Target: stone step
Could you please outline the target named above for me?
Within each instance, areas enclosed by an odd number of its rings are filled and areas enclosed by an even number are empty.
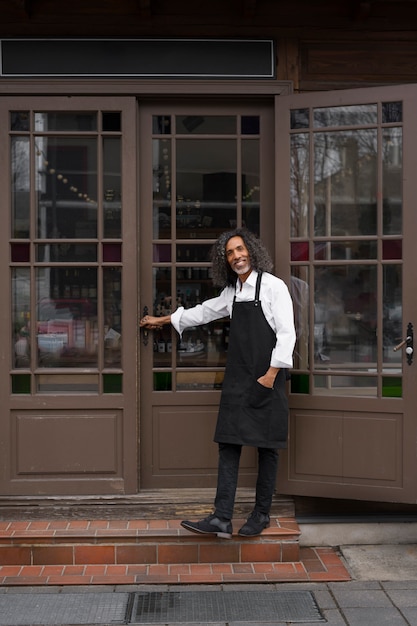
[[[214,536],[191,533],[180,526],[180,520],[145,519],[135,520],[70,520],[0,521],[0,565],[40,566],[45,565],[80,565],[103,564],[114,565],[139,564],[154,565],[225,563],[238,564],[258,562],[289,563],[299,561],[299,527],[294,518],[279,518],[273,517],[269,528],[264,530],[261,535],[253,538],[244,538],[237,535],[237,530],[244,523],[244,519],[234,519],[235,532],[231,540],[218,539]]]

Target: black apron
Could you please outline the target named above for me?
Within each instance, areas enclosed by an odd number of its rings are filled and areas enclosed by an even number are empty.
[[[266,373],[270,365],[271,353],[276,344],[276,336],[266,319],[263,313],[259,296],[262,272],[257,277],[255,301],[233,302],[227,360],[214,441],[220,443],[226,443],[269,448],[286,448],[288,429],[288,404],[285,386],[286,370],[281,368],[275,380],[273,389],[267,388],[256,381]]]

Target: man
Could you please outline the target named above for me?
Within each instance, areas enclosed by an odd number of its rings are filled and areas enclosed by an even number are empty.
[[[257,536],[270,524],[269,516],[275,485],[278,462],[278,449],[286,447],[288,424],[288,405],[285,387],[286,369],[292,367],[292,357],[295,341],[293,308],[288,289],[283,281],[271,274],[272,262],[266,249],[259,239],[248,230],[239,228],[222,234],[212,248],[213,283],[224,288],[220,295],[189,309],[179,308],[171,315],[161,317],[145,316],[139,324],[152,330],[170,322],[180,335],[186,327],[204,324],[229,315],[231,319],[227,361],[214,440],[219,446],[218,481],[213,514],[198,522],[182,521],[182,526],[188,530],[230,539],[232,535],[232,520],[242,445],[258,447],[258,471],[254,509],[238,533],[242,536]]]

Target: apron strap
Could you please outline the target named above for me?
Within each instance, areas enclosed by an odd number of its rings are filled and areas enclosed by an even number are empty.
[[[262,272],[259,272],[257,279],[256,285],[255,296],[254,305],[257,306],[258,306],[260,302],[259,298],[261,282]]]

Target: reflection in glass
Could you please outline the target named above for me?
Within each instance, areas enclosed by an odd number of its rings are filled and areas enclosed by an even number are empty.
[[[309,127],[309,111],[308,107],[303,109],[294,109],[290,111],[290,128],[295,130],[296,129],[301,129]]]
[[[377,321],[377,268],[373,265],[345,265],[336,266],[317,267],[315,271],[314,292],[314,346],[316,367],[329,369],[349,367],[354,364],[358,367],[365,369],[376,362],[377,335],[376,331]]]
[[[382,397],[402,397],[402,377],[393,377],[383,376],[382,381]]]
[[[36,269],[36,334],[38,367],[97,367],[97,348],[98,336],[97,313],[97,268],[78,268],[44,267]]]
[[[345,395],[364,396],[377,397],[377,377],[371,376],[347,376],[316,375],[314,378],[314,389],[313,393],[319,395]]]
[[[121,312],[122,300],[122,269],[119,267],[105,267],[103,270],[103,295],[104,317],[104,359],[106,368],[113,367],[117,368],[121,366],[121,354],[122,320]]]
[[[12,229],[11,236],[14,238],[28,238],[30,235],[30,150],[29,137],[12,136],[11,141],[11,198],[12,220]]]
[[[168,115],[156,115],[152,117],[152,130],[153,134],[157,134],[162,135],[167,134],[171,134],[171,117]]]
[[[177,262],[210,262],[210,253],[212,248],[212,244],[190,244],[177,244]]]
[[[291,173],[290,186],[291,208],[291,237],[307,237],[309,234],[308,222],[309,194],[309,183],[310,179],[309,172],[309,138],[307,134],[297,134],[291,136]]]
[[[88,132],[97,130],[97,112],[92,112],[74,113],[66,111],[64,112],[41,112],[35,113],[35,130],[52,131],[67,131]]]
[[[260,169],[259,140],[242,140],[241,144],[242,148],[242,178],[245,182],[245,187],[243,191],[242,204],[242,223],[253,232],[259,235],[260,225]]]
[[[402,187],[403,183],[402,164],[402,128],[395,127],[384,129],[383,134],[382,162],[383,172],[383,231],[385,235],[397,234],[401,234],[402,230]]]
[[[315,236],[344,235],[375,235],[377,231],[377,204],[376,200],[377,182],[377,137],[376,130],[362,130],[358,131],[319,133],[314,135],[315,179]]]
[[[28,368],[30,365],[30,332],[31,328],[30,311],[30,272],[29,268],[12,268],[12,334],[14,349],[14,353],[13,368]]]
[[[314,258],[317,260],[340,260],[377,259],[377,241],[375,240],[367,241],[360,239],[359,240],[341,241],[342,240],[332,241],[323,241],[315,242],[314,247]]]
[[[294,311],[294,316],[297,340],[294,352],[294,369],[305,369],[309,367],[309,340],[310,330],[309,307],[309,268],[305,266],[297,266],[292,268],[292,272],[290,282],[290,291],[293,303]]]
[[[214,371],[206,370],[203,372],[178,372],[176,378],[176,387],[177,391],[196,390],[216,390],[221,389],[224,377],[224,371]]]
[[[30,374],[14,374],[11,376],[12,394],[31,394],[31,378]]]
[[[339,106],[313,109],[313,127],[348,126],[372,124],[377,124],[377,104],[372,105],[361,105]]]
[[[176,134],[236,134],[236,116],[212,116],[190,115],[184,116],[176,116]]]
[[[10,111],[10,131],[20,131],[26,132],[30,130],[30,115],[29,111]]]
[[[382,103],[382,123],[397,123],[402,122],[402,101],[396,102],[388,102]]]
[[[11,261],[18,263],[30,263],[30,252],[31,248],[29,242],[25,243],[15,243],[17,242],[11,244],[10,248],[11,254]]]
[[[153,238],[171,238],[171,183],[172,179],[171,164],[171,141],[164,139],[153,139]]]
[[[383,335],[384,357],[384,363],[396,364],[398,368],[402,368],[402,351],[394,352],[393,349],[403,338],[402,301],[402,265],[384,265],[383,270]]]
[[[58,392],[73,393],[80,393],[97,392],[99,388],[99,378],[98,374],[85,374],[81,377],[77,374],[57,374],[40,374],[36,376],[36,391],[40,393],[54,393]]]
[[[97,238],[97,144],[96,139],[84,137],[49,137],[37,139],[37,161],[41,159],[40,167],[35,170],[38,172],[36,180],[38,236],[42,238]]]
[[[172,300],[171,275],[171,267],[160,267],[158,268],[153,268],[153,314],[159,317],[169,314],[176,309],[179,302],[177,297],[176,302],[173,306]],[[151,336],[153,335],[154,367],[171,367],[172,339],[173,331],[170,326],[165,326],[160,330],[152,331]]]
[[[36,260],[39,262],[79,262],[97,262],[97,244],[77,244],[64,242],[60,244],[35,244],[36,254]]]
[[[176,184],[177,188],[176,209],[177,233],[178,238],[215,238],[224,230],[235,226],[237,222],[237,164],[236,141],[231,139],[185,139],[177,141],[177,161]],[[241,184],[244,190],[245,184],[244,178]]]
[[[117,137],[107,137],[103,139],[103,185],[104,201],[103,205],[104,215],[104,238],[121,238],[121,208],[122,204],[121,193],[121,140]]]

